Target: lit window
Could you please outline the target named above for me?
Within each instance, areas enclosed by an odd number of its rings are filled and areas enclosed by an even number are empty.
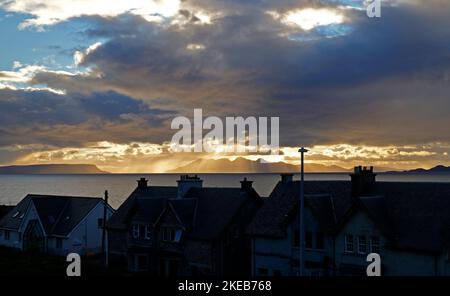
[[[354,251],[354,242],[353,235],[346,235],[345,238],[345,252],[348,253],[353,253]]]
[[[371,252],[374,253],[379,253],[380,251],[380,238],[376,236],[372,236],[374,237],[371,237],[371,242],[370,240],[371,248]]]
[[[358,253],[361,254],[366,254],[367,252],[367,240],[365,236],[358,236]]]
[[[132,227],[133,238],[139,238],[139,225],[135,224],[133,224]]]

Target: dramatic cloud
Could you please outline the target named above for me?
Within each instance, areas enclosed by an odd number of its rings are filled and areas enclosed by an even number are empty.
[[[0,2],[0,9],[30,15],[21,26],[47,27],[74,19],[83,20],[87,25],[78,33],[89,40],[89,45],[74,49],[70,54],[73,63],[65,70],[18,63],[11,70],[0,70],[1,144],[7,146],[18,144],[52,144],[53,150],[83,148],[89,143],[106,142],[122,145],[133,143],[159,145],[171,139],[170,118],[178,113],[190,117],[194,108],[204,108],[204,116],[280,116],[281,145],[287,148],[302,145],[314,146],[326,160],[314,154],[315,160],[338,165],[366,160],[389,166],[389,160],[393,165],[404,166],[421,164],[448,163],[447,151],[450,140],[449,95],[450,89],[450,2],[441,0],[423,1],[383,1],[382,19],[371,19],[366,16],[363,1],[342,0],[326,1],[232,1],[120,1],[112,3],[101,1],[60,1],[17,0]],[[342,146],[348,158],[339,153],[327,154],[328,149],[341,151]],[[291,161],[285,154],[280,160]],[[20,121],[25,115],[28,119],[26,123]],[[364,153],[355,147],[364,147]]]

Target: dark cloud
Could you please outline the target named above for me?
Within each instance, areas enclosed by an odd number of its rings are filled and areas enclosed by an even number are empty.
[[[74,145],[79,146],[87,142],[113,140],[118,143],[135,140],[148,141],[152,140],[161,141],[162,139],[157,130],[167,125],[166,121],[175,114],[171,111],[166,111],[159,109],[152,109],[144,102],[113,92],[101,92],[84,95],[78,93],[63,95],[56,94],[48,91],[30,91],[3,89],[0,93],[0,146],[6,146],[14,144],[31,144],[42,143],[47,145],[60,146]]]
[[[347,10],[345,14],[350,31],[346,35],[333,38],[324,38],[318,30],[307,33],[316,39],[301,41],[304,31],[288,27],[266,13],[267,10],[286,11],[304,6],[325,7],[329,1],[237,1],[189,1],[190,8],[180,11],[180,17],[192,20],[198,7],[216,15],[209,26],[190,21],[182,26],[151,23],[137,16],[123,15],[117,18],[89,18],[94,27],[83,33],[91,37],[106,39],[105,43],[85,57],[83,65],[92,69],[91,75],[80,74],[73,76],[44,72],[36,75],[32,82],[66,90],[68,94],[81,93],[83,99],[77,101],[77,107],[87,113],[68,116],[74,124],[88,114],[101,119],[118,122],[123,118],[122,113],[137,114],[142,119],[144,113],[149,113],[143,102],[150,103],[152,107],[191,115],[193,108],[202,107],[207,115],[280,116],[282,145],[342,143],[365,144],[412,144],[444,141],[450,141],[450,120],[444,111],[449,109],[450,45],[450,3],[446,1],[423,1],[418,4],[403,4],[383,7],[382,19],[368,19],[363,11]],[[189,44],[202,45],[196,50],[188,50]],[[166,124],[166,140],[172,136]],[[343,1],[332,1],[334,6]]]

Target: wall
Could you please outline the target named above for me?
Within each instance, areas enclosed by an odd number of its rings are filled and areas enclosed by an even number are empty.
[[[275,269],[280,271],[283,276],[293,276],[298,274],[299,247],[294,247],[294,233],[299,231],[299,217],[297,216],[293,223],[288,226],[286,230],[286,236],[280,239],[268,238],[253,238],[253,262],[252,275],[259,275],[258,268],[267,268],[269,271],[269,275],[273,275]],[[305,261],[314,262],[319,266],[324,260],[324,256],[332,257],[333,247],[333,240],[331,236],[324,235],[324,250],[310,249],[305,249]],[[320,228],[318,221],[309,209],[305,207],[305,222],[306,230],[311,231],[314,233],[323,232]],[[323,268],[319,267],[317,268],[305,268],[306,275],[316,275],[323,272]]]
[[[98,227],[98,219],[103,218],[103,208],[104,210],[103,202],[96,205],[85,218],[84,220],[75,227],[68,238],[63,238],[62,248],[56,248],[56,244],[57,238],[53,237],[48,239],[48,251],[53,254],[65,256],[69,253],[77,253],[81,255],[88,253],[101,253],[102,233],[102,228]],[[111,209],[108,209],[107,217],[109,218],[112,214]]]
[[[30,203],[30,205],[27,210],[19,228],[17,231],[10,231],[10,238],[9,240],[5,240],[4,230],[0,232],[2,232],[2,233],[0,237],[0,245],[13,248],[23,249],[23,245],[22,234],[25,230],[27,225],[30,220],[39,219],[36,209],[33,203]],[[10,211],[15,212],[15,208]],[[15,219],[19,219],[18,217],[16,218],[12,218]]]
[[[358,265],[365,269],[369,263],[366,262],[367,255],[346,254],[344,250],[345,246],[345,234],[352,234],[355,238],[355,248],[357,248],[356,239],[356,235],[375,236],[380,236],[380,254],[382,266],[382,275],[389,276],[434,276],[435,274],[442,275],[448,274],[449,267],[446,256],[440,254],[435,262],[435,255],[426,253],[391,249],[386,246],[387,240],[380,232],[369,217],[364,211],[360,210],[352,216],[351,220],[341,229],[336,237],[336,257],[337,267],[341,264],[351,264]]]

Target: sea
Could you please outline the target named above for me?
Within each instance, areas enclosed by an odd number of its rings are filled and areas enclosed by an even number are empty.
[[[136,187],[138,178],[146,177],[149,181],[149,185],[170,186],[175,186],[180,174],[101,174],[97,175],[0,175],[0,205],[15,205],[28,194],[40,194],[97,197],[102,197],[105,191],[108,190],[112,208],[118,208],[122,203]],[[249,180],[254,181],[253,186],[261,196],[268,196],[280,178],[279,174],[263,173],[265,174],[197,174],[203,179],[205,187],[237,187],[245,177]],[[450,182],[450,173],[379,173],[376,181],[389,182]],[[322,180],[349,181],[350,177],[348,173],[305,173],[305,180]],[[295,175],[294,179],[299,179],[299,175]]]

